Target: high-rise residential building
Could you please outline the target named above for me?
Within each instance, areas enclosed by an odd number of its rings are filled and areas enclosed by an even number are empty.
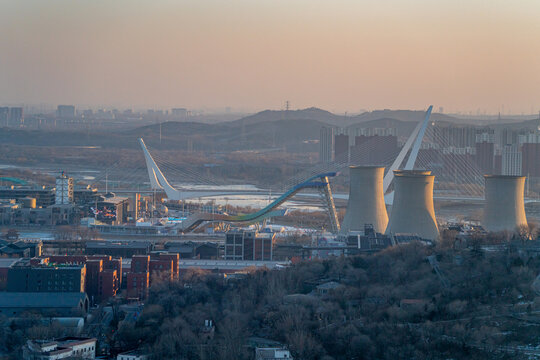
[[[530,142],[523,143],[521,146],[522,166],[522,175],[527,176],[540,177],[540,134],[535,140],[534,138],[528,139]]]
[[[493,142],[481,141],[483,142],[477,142],[475,148],[476,148],[475,159],[476,164],[481,171],[485,174],[494,174],[494,162],[495,150]]]
[[[397,136],[397,132],[396,128],[359,128],[355,129],[355,136],[390,136],[390,135]]]
[[[513,129],[505,128],[500,131],[498,138],[499,140],[499,145],[502,149],[507,145],[513,145],[518,144],[519,136],[519,131]]]
[[[501,168],[502,175],[506,175],[521,176],[522,174],[522,154],[519,149],[518,145],[505,145],[502,150],[502,161]]]
[[[57,108],[57,116],[60,118],[66,118],[66,119],[75,117],[75,106],[71,105],[58,105]]]
[[[7,107],[0,107],[0,127],[7,126],[8,126],[9,112],[9,108]]]
[[[355,144],[350,149],[350,163],[354,165],[383,165],[388,163],[394,159],[398,152],[397,136],[393,135],[380,135],[377,134],[373,135],[363,135],[355,136]]]
[[[335,161],[342,162],[348,162],[349,158],[349,135],[343,133],[334,135],[334,157]]]
[[[9,110],[9,114],[8,125],[11,126],[19,126],[23,124],[24,122],[23,112],[23,108],[21,107],[11,107]]]
[[[476,134],[477,130],[475,127],[467,126],[446,126],[434,125],[433,128],[433,140],[440,144],[442,148],[443,147],[450,147],[461,148],[474,147],[476,140]]]
[[[320,131],[319,152],[319,161],[325,163],[334,161],[334,127],[327,127],[323,126]]]
[[[62,172],[60,176],[56,178],[55,204],[60,205],[70,204],[73,203],[73,190],[74,186],[73,179]]]
[[[171,109],[171,115],[176,118],[185,118],[187,115],[187,109],[183,108],[175,108]]]
[[[474,153],[473,155],[474,148],[446,148],[442,150],[442,169],[441,174],[448,179],[452,179],[453,182],[458,182],[462,180],[462,176],[463,170],[469,168],[475,164]]]

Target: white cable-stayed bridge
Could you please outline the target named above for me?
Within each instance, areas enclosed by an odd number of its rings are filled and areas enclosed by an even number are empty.
[[[384,180],[385,200],[390,205],[393,200],[392,182],[394,170],[420,168],[430,170],[436,175],[435,198],[454,200],[483,200],[484,175],[471,154],[449,151],[452,147],[449,140],[436,131],[429,120],[432,108],[430,105],[423,120],[419,122],[401,149],[401,150],[382,159],[378,156],[378,164],[366,163],[372,160],[373,143],[369,140],[356,147],[348,157],[325,163],[321,163],[299,171],[294,175],[266,189],[261,189],[254,186],[233,185],[227,184],[226,180],[212,175],[211,171],[201,172],[200,167],[185,165],[179,166],[163,156],[155,154],[151,155],[143,140],[139,140],[144,154],[145,164],[126,172],[119,163],[104,171],[95,181],[118,181],[141,184],[144,173],[150,181],[150,187],[146,187],[116,192],[135,192],[164,191],[169,200],[185,200],[219,196],[248,195],[256,195],[273,196],[272,202],[255,215],[243,220],[252,221],[276,215],[275,209],[294,196],[321,196],[324,205],[328,211],[334,228],[339,228],[339,224],[332,219],[336,218],[333,198],[348,199],[348,194],[331,194],[327,179],[339,173],[346,175],[349,165],[376,165],[385,166],[387,170]],[[319,190],[314,193],[299,192],[306,189]],[[384,146],[384,141],[392,141],[381,136],[383,143],[377,145]]]

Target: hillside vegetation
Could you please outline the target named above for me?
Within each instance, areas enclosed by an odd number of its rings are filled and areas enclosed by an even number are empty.
[[[540,324],[536,295],[531,287],[539,269],[540,258],[521,255],[511,248],[503,251],[485,251],[478,247],[466,250],[438,247],[425,247],[417,242],[388,249],[375,255],[338,258],[333,260],[303,262],[281,271],[252,271],[243,279],[233,281],[199,271],[186,271],[179,282],[161,282],[152,287],[144,312],[136,323],[122,321],[114,338],[117,349],[141,346],[153,352],[160,359],[252,359],[254,353],[247,345],[251,336],[279,341],[289,348],[296,359],[448,359],[527,358],[520,345],[535,344]],[[203,324],[206,319],[213,320],[216,325],[215,337],[204,339]],[[317,290],[318,283],[334,288],[323,294]]]

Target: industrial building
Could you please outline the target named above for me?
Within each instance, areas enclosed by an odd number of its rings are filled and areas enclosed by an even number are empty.
[[[100,197],[97,201],[96,215],[95,215],[96,219],[107,224],[112,225],[117,225],[121,224],[126,223],[129,215],[129,198],[117,196],[112,193],[108,193]]]
[[[41,187],[25,185],[26,186],[12,186],[8,186],[0,187],[0,199],[12,199],[16,200],[20,202],[25,198],[32,198],[36,199],[36,207],[46,207],[55,204],[55,189],[43,186]]]
[[[168,242],[164,244],[164,248],[170,253],[174,253],[179,254],[179,258],[184,259],[191,259],[195,258],[200,259],[218,259],[220,255],[219,246],[218,244],[211,242],[206,242],[202,243],[198,242],[189,241],[180,243],[176,242]]]
[[[363,232],[352,231],[347,234],[346,241],[347,245],[351,247],[355,247],[361,251],[378,251],[393,245],[392,237],[375,231],[372,225],[365,225]],[[360,251],[354,250],[348,250],[348,254],[355,254]]]
[[[384,233],[388,223],[388,217],[384,198],[383,185],[384,167],[372,166],[350,166],[350,177],[349,196],[346,214],[341,225],[341,232],[346,233],[350,231],[363,231],[366,224],[371,224],[375,232]]]
[[[148,255],[153,249],[153,244],[148,241],[127,241],[123,242],[101,241],[87,241],[85,253],[88,255],[99,255],[106,254],[115,257],[129,258],[135,255]]]
[[[69,177],[62,172],[62,174],[56,178],[55,199],[55,204],[59,205],[63,205],[72,204],[74,201],[74,185],[73,178]]]
[[[434,176],[430,171],[418,170],[397,170],[393,172],[395,177],[394,183],[395,189],[394,202],[392,207],[386,234],[394,235],[400,233],[415,234],[424,239],[435,240],[439,238],[439,232],[434,210],[433,199]]]
[[[509,231],[514,232],[518,228],[522,226],[527,226],[527,222],[524,205],[524,198],[525,176],[486,175],[485,176],[485,202],[483,226],[487,231],[495,232],[502,231]]]
[[[84,316],[88,313],[89,303],[87,295],[81,292],[3,292],[0,297],[0,315],[11,317],[16,317],[28,312],[35,313],[39,313],[48,316],[72,316],[79,317]]]

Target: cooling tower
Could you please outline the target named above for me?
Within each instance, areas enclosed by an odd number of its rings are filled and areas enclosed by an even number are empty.
[[[349,231],[363,231],[365,224],[372,224],[376,232],[384,233],[388,222],[388,217],[384,200],[383,183],[384,167],[372,166],[350,166],[350,184],[348,204],[346,214],[341,226],[341,231],[345,233]]]
[[[525,176],[519,176],[491,175],[485,175],[485,204],[483,225],[486,230],[494,232],[503,231],[515,231],[517,227],[524,225],[527,226],[526,216],[524,206],[524,196]]]
[[[422,238],[434,240],[438,238],[439,232],[436,220],[433,203],[433,197],[434,175],[431,175],[431,171],[413,170],[396,170],[394,173],[394,201],[391,211],[390,220],[385,233],[390,234],[405,233],[412,234],[416,234]]]

